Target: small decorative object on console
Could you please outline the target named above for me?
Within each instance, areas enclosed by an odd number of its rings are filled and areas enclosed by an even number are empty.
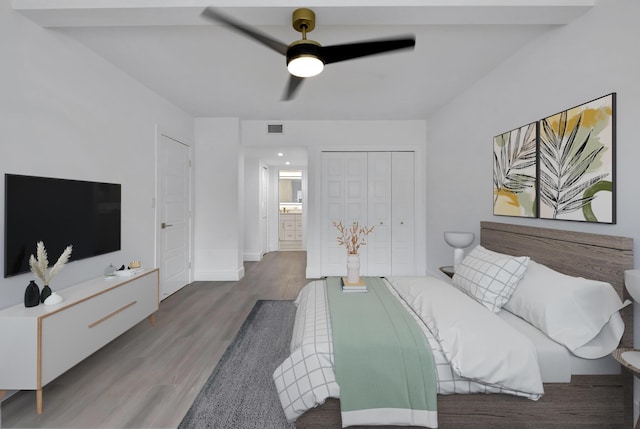
[[[111,264],[105,269],[104,274],[106,279],[107,278],[115,277],[115,273],[116,269],[114,265],[113,267],[113,264]]]
[[[61,270],[69,259],[72,251],[72,246],[70,245],[65,249],[55,264],[47,274],[48,264],[48,259],[46,250],[43,242],[39,241],[37,244],[37,258],[32,254],[30,257],[29,263],[32,271],[39,279],[43,281],[44,286],[40,295],[40,299],[42,303],[51,295],[51,291],[49,284],[54,275]]]
[[[40,299],[40,292],[39,288],[35,282],[35,281],[31,280],[25,291],[24,303],[25,307],[34,307],[39,305]]]
[[[44,304],[45,306],[57,304],[63,301],[63,300],[62,296],[61,296],[56,293],[52,293],[45,299]]]
[[[52,293],[52,291],[48,285],[45,285],[42,290],[40,294],[40,301],[43,303],[47,300]]]

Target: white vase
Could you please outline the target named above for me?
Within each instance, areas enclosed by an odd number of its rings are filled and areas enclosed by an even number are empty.
[[[360,277],[359,273],[360,265],[359,254],[348,254],[347,261],[347,282],[350,284],[356,284],[360,282]]]

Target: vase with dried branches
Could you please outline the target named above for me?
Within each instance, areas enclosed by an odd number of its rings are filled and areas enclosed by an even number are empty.
[[[333,224],[338,230],[340,234],[337,238],[338,244],[346,247],[348,255],[347,258],[347,282],[350,284],[356,284],[360,282],[359,269],[359,256],[358,251],[361,246],[366,245],[366,236],[374,230],[374,227],[361,226],[357,221],[350,226],[345,226],[342,221],[336,222],[334,220]]]
[[[40,299],[42,303],[52,294],[49,284],[54,275],[61,270],[69,259],[72,251],[72,245],[67,246],[54,265],[47,273],[47,270],[49,265],[47,253],[43,242],[41,241],[37,243],[37,256],[31,255],[29,262],[31,269],[31,271],[45,284],[40,294]]]

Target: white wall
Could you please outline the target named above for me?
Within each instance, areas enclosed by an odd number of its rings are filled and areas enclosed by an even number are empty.
[[[51,285],[54,291],[84,280],[102,275],[106,266],[125,264],[134,257],[140,259],[145,266],[154,266],[155,211],[151,203],[155,195],[155,175],[156,125],[168,134],[187,142],[193,142],[193,119],[183,111],[161,98],[72,39],[54,31],[41,28],[11,9],[11,2],[0,2],[0,55],[2,62],[0,69],[0,172],[121,183],[122,187],[122,251],[70,263],[55,277]],[[25,274],[7,279],[0,278],[0,309],[23,301],[25,288],[33,275]],[[46,216],[47,211],[65,209],[58,207],[41,207],[35,200],[32,207]],[[0,249],[0,261],[4,261],[4,235]],[[4,186],[0,186],[0,204],[4,205]],[[0,224],[4,224],[4,210],[0,209]],[[55,261],[59,255],[48,255]]]
[[[640,155],[636,126],[640,111],[640,57],[637,53],[640,30],[636,20],[640,15],[640,2],[633,0],[600,0],[591,11],[573,23],[545,34],[525,47],[459,97],[428,119],[427,179],[428,217],[428,267],[433,270],[452,261],[452,250],[443,242],[442,233],[449,229],[479,232],[479,220],[485,220],[635,237],[635,265],[640,261],[638,246],[640,236],[640,201],[637,190],[638,178],[637,165]],[[492,216],[492,138],[496,135],[612,92],[617,92],[617,225],[526,219]]]
[[[235,118],[197,118],[195,122],[194,188],[194,280],[239,280],[244,274],[242,251],[243,236],[242,232],[244,199],[240,197],[243,187],[244,158],[241,153],[239,120]]]
[[[459,97],[428,119],[427,190],[428,205],[427,250],[428,269],[435,272],[438,266],[452,263],[452,252],[442,240],[442,233],[448,229],[479,232],[479,221],[484,220],[632,237],[634,241],[635,267],[640,266],[640,201],[638,190],[638,163],[640,156],[637,125],[640,114],[640,58],[638,54],[640,2],[636,0],[600,0],[592,10],[573,23],[548,33],[528,45]],[[617,223],[613,225],[560,221],[494,217],[492,211],[492,137],[496,135],[612,92],[617,92],[617,179]],[[636,303],[634,328],[635,344],[640,344],[640,315]],[[640,394],[636,387],[636,401]]]
[[[277,136],[264,134],[265,121],[242,121],[241,126],[242,144],[249,146],[307,146],[309,155],[307,174],[307,182],[308,196],[305,207],[306,220],[307,268],[306,273],[308,279],[320,276],[321,239],[320,210],[320,196],[321,192],[320,173],[321,152],[325,151],[412,150],[416,152],[416,194],[417,198],[416,211],[416,260],[417,274],[425,272],[425,234],[426,219],[425,162],[426,124],[423,120],[399,121],[282,121],[286,133]]]

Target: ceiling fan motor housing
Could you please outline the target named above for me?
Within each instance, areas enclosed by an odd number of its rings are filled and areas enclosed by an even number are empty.
[[[312,10],[305,8],[299,8],[294,11],[292,17],[292,25],[295,30],[302,33],[305,32],[311,32],[315,27],[315,21],[316,19],[315,14]]]
[[[289,47],[286,54],[287,62],[288,65],[293,59],[303,56],[311,56],[315,57],[319,59],[324,63],[321,53],[321,48],[320,44],[312,40],[300,40],[292,43]]]

